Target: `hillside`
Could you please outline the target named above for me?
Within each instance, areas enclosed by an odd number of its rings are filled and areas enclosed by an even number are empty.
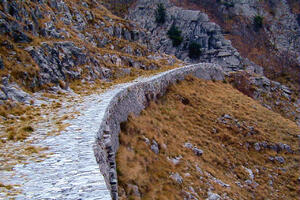
[[[128,17],[130,20],[134,21],[141,27],[151,32],[152,36],[150,43],[156,50],[173,55],[187,63],[208,62],[220,64],[233,78],[232,82],[239,90],[257,100],[270,109],[275,111],[292,120],[297,121],[300,116],[297,111],[299,95],[299,72],[298,49],[300,40],[298,34],[300,29],[295,16],[289,9],[289,5],[283,0],[278,0],[274,9],[273,15],[269,14],[268,5],[267,1],[246,1],[242,3],[238,1],[180,1],[140,0],[134,2],[129,10]],[[156,23],[158,4],[165,8],[165,23]],[[191,48],[198,48],[198,54],[190,56]],[[172,27],[176,27],[175,35],[171,37],[169,34]],[[259,29],[257,23],[255,23],[255,18],[259,19]],[[174,45],[174,38],[179,44]]]
[[[298,162],[299,152],[297,141],[300,123],[300,51],[299,0],[138,0],[0,0],[0,199],[113,199],[117,199],[118,191],[121,199],[152,198],[163,199],[170,198],[201,199],[218,197],[217,193],[225,199],[291,199],[297,196],[296,186],[299,182]],[[149,106],[140,116],[133,116],[125,123],[130,112],[138,113]],[[180,82],[188,73],[210,81],[205,81],[192,77]],[[168,89],[167,96],[163,96],[168,85],[178,83]],[[117,159],[120,128],[121,132],[119,154]]]
[[[117,167],[120,199],[219,199],[260,199],[296,199],[298,195],[299,173],[299,150],[298,141],[299,127],[293,122],[263,107],[255,101],[239,92],[230,85],[222,82],[205,81],[192,77],[188,77],[183,81],[170,87],[166,95],[155,102],[151,102],[148,108],[138,116],[131,116],[128,121],[121,126],[122,130],[120,134],[120,146],[117,158]]]
[[[159,69],[165,66],[173,66],[177,60],[169,56],[155,53],[148,44],[149,36],[142,30],[130,22],[114,15],[102,5],[101,1],[84,0],[84,1],[10,1],[1,1],[0,5],[1,17],[0,25],[1,29],[0,48],[0,75],[1,81],[0,100],[1,104],[9,99],[21,102],[30,102],[31,92],[50,90],[55,91],[68,88],[82,90],[90,85],[109,82],[123,77],[138,76],[148,70]]]

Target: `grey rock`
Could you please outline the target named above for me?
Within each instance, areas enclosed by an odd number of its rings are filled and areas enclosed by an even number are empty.
[[[278,144],[281,149],[281,150],[285,150],[290,153],[293,153],[293,151],[289,145],[281,143],[278,143]]]
[[[200,149],[196,147],[192,147],[194,148],[192,149],[195,155],[200,156],[203,154],[203,150]]]
[[[202,176],[203,174],[203,172],[201,168],[197,165],[196,164],[196,168],[197,172],[199,172]]]
[[[170,177],[179,184],[182,184],[183,183],[183,179],[177,172],[172,174],[171,173]]]
[[[185,149],[186,148],[192,149],[193,147],[193,145],[191,143],[187,142],[184,144]]]
[[[143,136],[144,140],[147,145],[150,145],[150,141],[147,137]]]
[[[243,185],[238,181],[236,181],[235,184],[236,184],[241,188],[243,188]]]
[[[250,180],[254,180],[254,175],[252,170],[248,168],[244,167],[243,168],[248,172]]]
[[[7,97],[5,93],[1,90],[0,91],[0,100],[7,100]]]
[[[27,93],[22,90],[17,84],[9,84],[7,85],[1,86],[2,91],[5,93],[7,99],[9,99],[20,102],[27,103],[31,100],[31,96]],[[5,101],[5,96],[4,99]]]
[[[180,156],[178,156],[174,158],[168,158],[170,157],[166,158],[173,163],[175,165],[179,164],[182,158],[181,154]]]
[[[209,192],[208,193],[208,198],[205,199],[208,200],[220,200],[221,198],[221,196],[215,193]]]
[[[281,164],[282,164],[286,161],[285,160],[282,156],[276,156],[275,159],[277,161]]]
[[[13,30],[12,35],[14,42],[19,43],[28,43],[32,42],[32,39],[25,34],[25,33],[18,31],[14,31]]]
[[[152,151],[156,154],[160,153],[159,152],[159,147],[156,141],[155,141],[153,138],[152,143],[151,147],[150,147]]]
[[[260,151],[261,150],[260,145],[259,143],[256,143],[255,142],[254,147],[256,151]]]
[[[42,43],[41,47],[27,47],[25,50],[28,52],[38,65],[40,69],[40,77],[39,84],[43,85],[49,83],[58,83],[59,80],[66,80],[66,76],[73,79],[77,79],[81,77],[81,73],[76,67],[80,65],[83,65],[87,63],[89,57],[85,53],[83,48],[78,48],[74,43],[70,42],[54,42],[53,46],[47,43]],[[94,62],[96,68],[98,64]],[[102,78],[104,76],[98,75]]]
[[[222,116],[226,119],[232,119],[232,117],[230,115],[226,114],[225,114]]]

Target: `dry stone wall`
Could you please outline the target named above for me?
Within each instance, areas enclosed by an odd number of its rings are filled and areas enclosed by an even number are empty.
[[[180,80],[184,79],[186,75],[193,75],[199,78],[210,80],[210,79],[217,80],[224,80],[224,74],[221,66],[215,64],[205,63],[191,65],[161,73],[152,77],[141,79],[131,83],[125,84],[106,93],[107,95],[106,100],[102,102],[106,108],[101,121],[100,128],[97,134],[94,150],[95,156],[101,172],[104,176],[108,188],[111,192],[112,200],[118,199],[118,186],[117,177],[115,156],[119,146],[119,141],[120,123],[126,121],[129,114],[131,113],[138,114],[147,107],[149,101],[154,100],[165,94],[168,86]]]

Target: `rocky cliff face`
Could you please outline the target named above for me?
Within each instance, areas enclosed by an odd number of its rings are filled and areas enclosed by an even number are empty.
[[[13,86],[11,83],[18,83],[19,86],[31,91],[58,86],[65,88],[75,80],[84,80],[91,83],[98,80],[107,81],[124,76],[130,75],[133,70],[140,70],[159,69],[162,65],[159,61],[166,58],[166,65],[174,63],[174,59],[163,56],[150,56],[154,54],[148,44],[148,37],[146,33],[130,22],[117,17],[111,14],[106,8],[101,5],[101,1],[88,0],[84,1],[56,1],[52,0],[42,1],[12,1],[0,0],[0,50],[1,54],[0,59],[1,92],[0,101],[6,100],[11,98],[7,91],[9,87],[13,87],[16,91],[21,89]],[[12,96],[22,96],[22,92],[18,92]],[[21,99],[16,97],[13,99]]]
[[[207,15],[199,11],[187,10],[175,6],[168,1],[163,1],[157,0],[153,1],[147,0],[141,0],[136,2],[136,5],[129,12],[129,19],[137,22],[138,25],[150,32],[152,36],[150,42],[154,49],[164,52],[168,54],[173,54],[180,59],[188,63],[207,62],[219,63],[227,71],[235,71],[243,68],[242,64],[242,60],[235,48],[233,48],[230,41],[225,39],[222,33],[220,26],[210,21]],[[179,47],[174,47],[171,40],[168,37],[167,33],[173,24],[182,32],[183,41]],[[155,13],[158,3],[162,3],[166,9],[166,22],[163,24],[156,23],[155,18]],[[191,59],[189,56],[189,45],[193,42],[200,44],[202,53],[199,59]]]
[[[300,31],[299,23],[297,20],[297,15],[292,12],[292,5],[286,0],[271,0],[263,2],[256,0],[244,0],[242,1],[232,0],[227,2],[233,6],[230,12],[236,15],[240,15],[248,19],[248,20],[252,20],[255,16],[262,16],[265,24],[268,24],[267,31],[269,37],[269,41],[280,51],[287,51],[296,56],[300,60],[300,39],[299,35]],[[223,3],[226,1],[222,1]]]
[[[199,10],[208,14],[213,21],[220,25],[227,39],[230,39],[234,47],[238,49],[239,53],[264,68],[265,75],[270,79],[278,81],[291,87],[296,90],[299,83],[300,72],[299,63],[299,32],[300,0],[268,0],[264,1],[252,0],[245,0],[241,1],[231,0],[205,0],[201,1],[187,0],[182,1],[174,0],[170,0],[175,4],[186,9]]]

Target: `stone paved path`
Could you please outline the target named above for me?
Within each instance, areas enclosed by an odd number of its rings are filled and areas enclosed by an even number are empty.
[[[99,168],[94,156],[93,145],[95,141],[95,137],[98,130],[106,108],[112,98],[121,90],[136,82],[148,80],[156,76],[145,78],[139,78],[132,82],[117,85],[104,93],[93,94],[82,98],[75,94],[69,96],[62,102],[62,107],[57,113],[50,113],[44,116],[45,120],[35,127],[35,133],[31,136],[30,140],[37,141],[32,145],[35,145],[49,148],[48,152],[46,152],[49,156],[44,160],[40,162],[36,162],[32,161],[26,164],[19,164],[15,166],[13,171],[9,172],[0,171],[0,182],[13,185],[19,185],[20,194],[15,194],[10,198],[0,193],[0,199],[35,200],[72,200],[111,200],[110,193],[107,188],[103,177],[100,172]],[[55,136],[47,136],[47,133],[53,129],[53,121],[50,119],[56,116],[60,118],[65,115],[69,115],[73,113],[78,113],[76,118],[63,120],[64,124],[70,125]]]
[[[22,164],[16,165],[13,171],[6,174],[0,174],[0,181],[14,185],[20,185],[21,193],[13,198],[23,200],[36,199],[61,199],[106,200],[111,199],[110,194],[106,187],[103,176],[101,175],[97,164],[95,160],[93,149],[93,145],[103,112],[106,106],[100,94],[95,94],[83,98],[79,103],[73,103],[77,101],[65,102],[62,103],[63,107],[60,111],[51,115],[62,116],[78,110],[78,116],[73,119],[68,119],[63,121],[69,125],[60,135],[44,137],[49,130],[49,124],[51,121],[40,125],[33,137],[36,137],[36,145],[49,147],[48,158],[41,162],[31,162],[27,164]],[[5,197],[0,195],[0,199],[10,199]],[[74,95],[73,99],[80,98]]]

